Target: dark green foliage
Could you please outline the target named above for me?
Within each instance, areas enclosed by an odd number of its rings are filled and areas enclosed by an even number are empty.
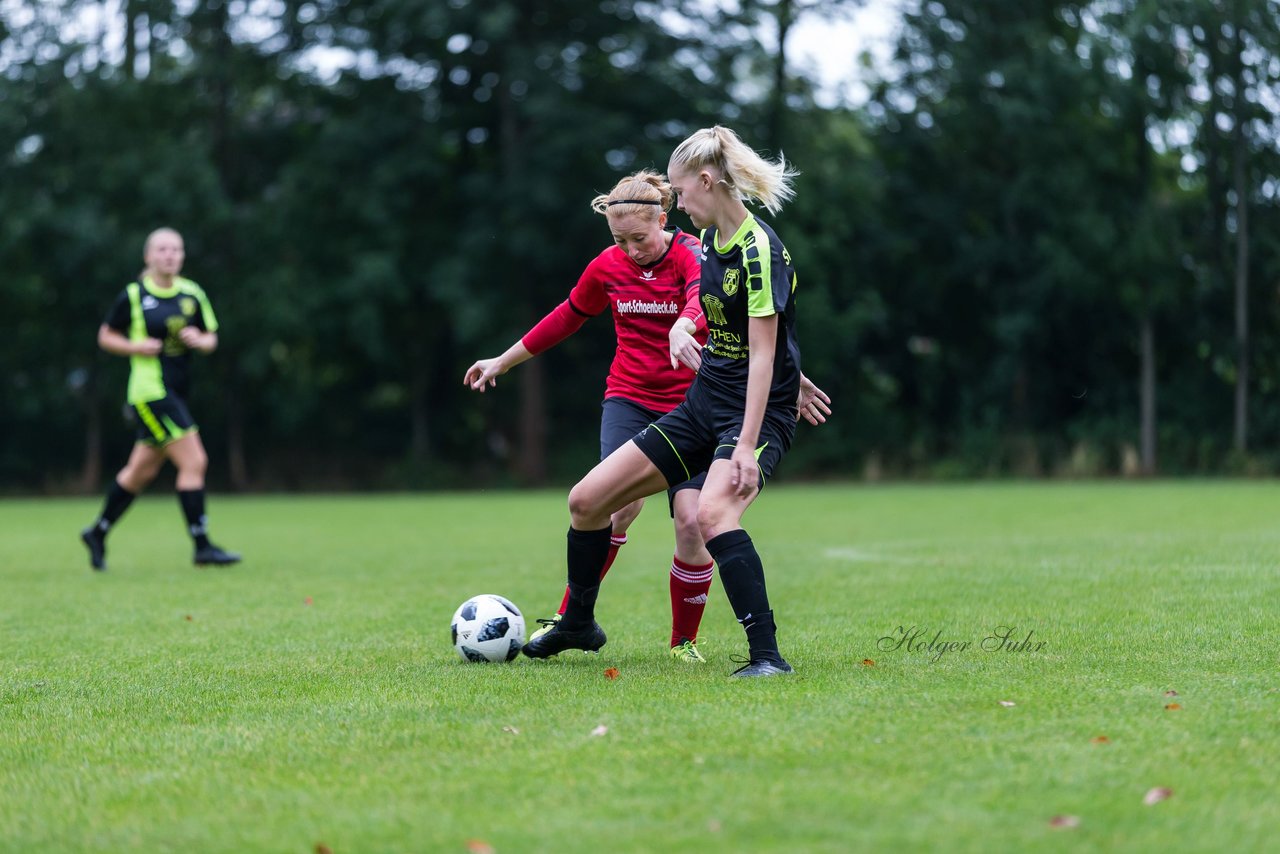
[[[669,151],[689,130],[720,121],[801,168],[797,200],[775,220],[798,262],[805,369],[833,395],[838,416],[822,429],[802,428],[787,475],[1102,474],[1128,468],[1139,444],[1141,369],[1150,367],[1160,471],[1268,470],[1280,427],[1280,356],[1270,331],[1280,319],[1275,98],[1280,40],[1274,5],[1258,0],[1082,3],[943,0],[908,7],[894,65],[862,108],[823,108],[777,50],[776,34],[806,16],[839,17],[857,5],[843,0],[746,2],[732,16],[687,3],[364,0],[244,4],[63,0],[0,21],[0,271],[0,385],[0,489],[97,489],[124,457],[130,435],[118,419],[126,365],[95,350],[94,331],[117,289],[139,270],[143,236],[166,223],[187,237],[187,274],[208,288],[223,323],[221,352],[198,365],[194,404],[213,457],[215,484],[249,487],[468,485],[572,478],[594,461],[599,397],[613,344],[605,317],[479,397],[459,384],[470,362],[499,352],[562,298],[610,236],[587,202],[637,167],[664,168]],[[1247,188],[1249,455],[1232,450],[1233,389],[1242,353],[1235,324],[1236,182]],[[1155,344],[1144,364],[1143,330]]]

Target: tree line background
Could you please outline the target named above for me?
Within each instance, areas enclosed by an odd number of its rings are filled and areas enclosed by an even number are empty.
[[[0,490],[97,490],[123,461],[133,436],[121,418],[127,362],[96,351],[95,331],[117,291],[139,270],[142,238],[157,225],[174,225],[187,238],[187,274],[207,288],[222,323],[220,352],[197,363],[192,404],[211,452],[211,482],[225,488],[410,488],[542,483],[575,477],[596,458],[598,408],[614,338],[606,318],[477,395],[460,385],[467,365],[500,352],[567,294],[584,265],[611,240],[589,199],[635,168],[658,167],[691,130],[718,122],[735,127],[754,148],[783,153],[801,169],[797,200],[774,221],[799,267],[799,326],[806,371],[833,396],[836,416],[822,428],[803,427],[783,474],[831,477],[1272,473],[1280,467],[1280,4],[1263,0],[907,0],[891,63],[863,63],[871,96],[861,104],[825,105],[782,45],[797,20],[849,15],[856,0],[651,0],[0,0]]]

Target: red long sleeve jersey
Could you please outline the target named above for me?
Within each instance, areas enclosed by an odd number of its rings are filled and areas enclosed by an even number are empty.
[[[676,229],[668,251],[656,262],[645,267],[637,264],[616,246],[610,246],[589,263],[565,302],[558,306],[523,337],[524,346],[535,356],[576,332],[588,318],[612,309],[617,341],[615,354],[606,382],[605,398],[620,397],[659,412],[668,412],[681,402],[695,375],[683,366],[671,368],[669,330],[679,317],[690,317],[697,327],[695,338],[705,344],[706,326],[699,301],[701,247],[698,238]]]

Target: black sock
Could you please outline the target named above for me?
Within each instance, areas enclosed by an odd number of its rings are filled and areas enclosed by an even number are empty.
[[[568,601],[561,623],[567,628],[587,625],[594,620],[594,607],[599,589],[601,572],[606,561],[611,544],[612,526],[595,531],[581,531],[571,527],[567,533]]]
[[[781,660],[776,640],[776,628],[768,599],[762,563],[749,535],[741,528],[718,535],[707,542],[706,547],[718,565],[721,582],[736,617],[747,633],[751,660],[766,659]]]
[[[136,495],[123,488],[118,481],[114,481],[108,491],[102,512],[93,527],[104,537],[111,527],[124,513],[135,499]]]
[[[748,639],[749,649],[749,658],[753,661],[764,659],[781,662],[782,658],[778,646],[776,636],[777,631],[772,610],[766,610],[761,612],[753,613],[743,624]]]
[[[194,541],[197,548],[207,548],[210,544],[207,533],[207,517],[205,511],[205,490],[201,488],[196,490],[179,490],[177,494],[188,526],[188,530]]]

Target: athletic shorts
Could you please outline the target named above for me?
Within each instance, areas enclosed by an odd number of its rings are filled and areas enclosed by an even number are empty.
[[[743,410],[742,402],[729,403],[714,399],[696,380],[679,406],[656,421],[635,437],[636,443],[670,483],[678,483],[700,472],[705,473],[714,459],[731,459],[741,429]],[[764,414],[755,456],[760,470],[759,487],[762,488],[791,444],[796,424],[795,409],[791,407],[768,406]]]
[[[615,397],[605,399],[603,403],[600,434],[601,460],[632,439],[654,422],[662,417],[662,413],[650,409],[625,398]],[[676,493],[685,489],[701,489],[706,476],[704,471],[691,478],[687,478],[668,489],[669,511],[674,517],[674,501]]]
[[[171,394],[156,401],[142,402],[128,405],[127,408],[136,422],[136,438],[138,442],[157,447],[163,447],[198,430],[197,426],[185,402],[177,396]]]

